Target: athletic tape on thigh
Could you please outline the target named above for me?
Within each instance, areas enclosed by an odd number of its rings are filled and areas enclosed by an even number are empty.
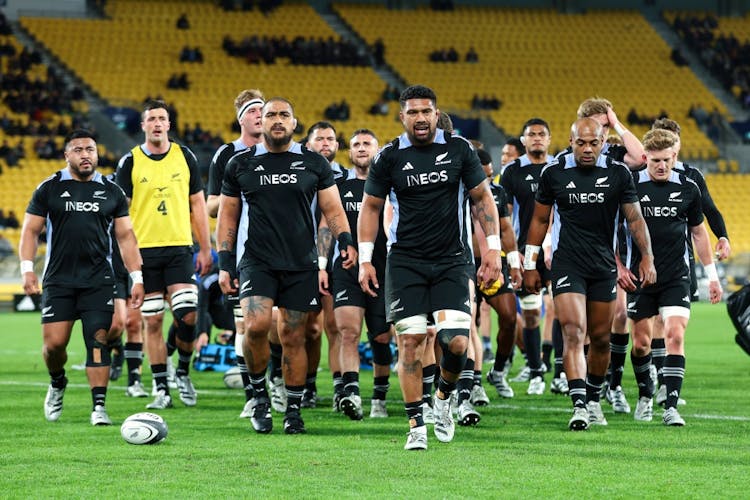
[[[522,310],[527,310],[540,309],[542,306],[542,294],[530,294],[519,298],[520,306]]]
[[[418,314],[420,315],[411,316],[397,321],[394,326],[397,334],[425,334],[427,330],[427,314]]]
[[[233,315],[235,323],[237,323],[242,322],[244,318],[242,308],[242,307],[238,305],[233,307]]]
[[[152,297],[145,298],[141,308],[141,312],[142,316],[146,317],[153,316],[163,313],[165,309],[165,302],[163,296],[154,296]]]
[[[235,343],[234,341],[235,348],[235,352],[237,356],[243,356],[244,358],[243,349],[243,344],[244,334],[239,332],[238,331],[235,335]]]
[[[689,320],[690,316],[690,309],[685,307],[679,306],[666,306],[658,308],[663,321],[667,318],[672,316],[676,316],[683,317]]]

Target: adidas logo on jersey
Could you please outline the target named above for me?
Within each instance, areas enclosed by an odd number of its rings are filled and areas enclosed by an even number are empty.
[[[114,304],[113,299],[109,299],[106,304],[107,305],[112,305]]]
[[[71,197],[70,193],[66,190],[59,196],[62,198],[64,198]]]
[[[679,397],[679,392],[675,390],[674,390],[669,393],[670,398],[671,397]]]
[[[576,187],[575,183],[572,181],[570,181],[566,187],[566,189],[575,189]]]
[[[556,283],[556,288],[562,288],[571,286],[571,283],[567,281],[569,277],[567,275],[558,279]]]
[[[597,178],[595,182],[595,186],[601,188],[610,186],[609,184],[605,184],[608,179],[608,176],[604,176],[606,177]]]
[[[640,202],[649,202],[651,201],[649,196],[646,193],[640,200]]]
[[[452,159],[445,160],[448,154],[448,152],[446,152],[436,156],[435,161],[435,165],[440,165],[447,164],[451,163]]]
[[[350,191],[348,191],[348,192],[344,194],[344,198],[352,198],[354,196],[352,192]]]
[[[143,183],[147,183],[148,181],[149,180],[145,177],[144,177],[138,182]]]
[[[669,194],[669,201],[672,202],[681,202],[682,200],[680,197],[682,193],[680,192],[673,192]]]
[[[414,168],[410,162],[407,162],[402,169],[404,171],[409,170],[413,170]]]
[[[689,303],[690,303],[690,297],[687,295],[682,298],[682,301]]]
[[[310,301],[309,305],[318,305],[318,302],[316,298],[314,298]]]
[[[253,170],[257,172],[258,171],[263,171],[265,170],[263,166],[261,165],[259,165]]]
[[[527,181],[533,181],[534,179],[534,177],[530,174],[528,174],[525,179]]]

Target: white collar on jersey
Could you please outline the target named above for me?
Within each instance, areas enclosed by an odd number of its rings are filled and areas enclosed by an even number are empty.
[[[571,168],[575,168],[577,165],[572,151],[564,156],[564,168],[566,169]],[[597,159],[595,166],[601,168],[607,168],[606,161],[606,155],[600,154]]]
[[[73,180],[72,175],[67,167],[61,170],[61,181]],[[102,174],[98,172],[94,172],[93,176],[88,180],[90,181],[97,182],[104,185],[104,182]]]
[[[405,131],[399,137],[399,145],[398,149],[404,149],[413,146],[409,139]],[[445,131],[437,127],[435,137],[433,143],[443,144],[447,143]]]

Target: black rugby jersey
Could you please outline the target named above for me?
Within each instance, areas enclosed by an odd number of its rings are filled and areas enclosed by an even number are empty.
[[[353,168],[348,171],[347,177],[338,182],[339,193],[343,207],[346,213],[355,245],[358,245],[357,224],[366,181],[356,177],[356,170]],[[386,250],[387,238],[383,226],[383,211],[381,211],[378,224],[378,230],[376,238],[372,260],[373,266],[379,271],[383,271],[385,267],[387,248]],[[336,241],[333,256],[334,261],[340,257],[340,249]]]
[[[221,189],[227,162],[236,154],[249,148],[241,139],[237,139],[230,143],[226,143],[219,147],[213,156],[209,167],[206,195],[220,196]]]
[[[701,204],[704,216],[714,234],[718,238],[722,237],[729,238],[724,219],[711,196],[703,175],[700,170],[680,161],[676,161],[674,167],[674,171],[684,175],[689,179],[695,182],[700,191],[701,197]],[[692,240],[688,243],[692,246]]]
[[[520,250],[523,251],[534,210],[535,202],[535,195],[538,188],[539,180],[543,167],[555,158],[548,154],[544,163],[532,163],[529,156],[525,154],[507,165],[503,171],[500,183],[507,194],[508,202],[513,204],[512,223]]]
[[[314,209],[318,191],[335,185],[331,169],[325,158],[293,141],[289,150],[282,153],[270,153],[263,144],[256,145],[234,156],[227,165],[221,193],[226,196],[241,197],[248,207],[248,222],[247,239],[241,263],[261,263],[271,269],[294,271],[318,269],[316,239],[317,226]]]
[[[690,273],[688,261],[690,235],[689,228],[701,224],[703,220],[700,191],[694,182],[685,176],[673,171],[667,181],[661,182],[653,181],[646,170],[632,173],[643,215],[649,229],[658,283],[666,283],[675,279],[687,279]],[[641,254],[628,235],[629,267],[637,276]]]
[[[34,192],[26,211],[30,214],[45,217],[47,221],[47,249],[43,285],[53,285],[75,287],[92,287],[113,281],[113,271],[109,260],[111,251],[110,226],[114,219],[129,215],[127,200],[122,189],[96,171],[89,181],[82,182],[74,180],[67,168],[57,172],[41,183]]]
[[[555,221],[552,234],[553,265],[580,267],[585,275],[595,276],[601,273],[610,273],[615,270],[614,249],[614,236],[619,211],[621,204],[638,202],[630,170],[623,164],[601,155],[593,168],[578,167],[572,153],[551,162],[542,172],[536,198],[538,202],[547,205],[555,205]]]
[[[366,194],[385,199],[389,195],[393,208],[393,220],[389,229],[391,252],[400,253],[415,258],[449,258],[469,255],[464,200],[465,189],[473,189],[487,178],[476,153],[468,141],[458,136],[449,136],[441,129],[437,129],[434,141],[429,145],[416,147],[411,144],[406,133],[384,147],[373,160],[365,186]]]

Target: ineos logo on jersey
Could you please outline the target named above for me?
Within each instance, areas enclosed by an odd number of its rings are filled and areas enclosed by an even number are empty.
[[[568,193],[569,203],[574,204],[589,204],[604,203],[604,193]]]
[[[441,171],[409,175],[407,175],[407,185],[410,187],[421,185],[438,184],[436,183],[447,182],[448,178],[446,169]]]
[[[265,174],[260,176],[260,182],[261,186],[270,185],[295,184],[297,183],[297,174]]]
[[[344,203],[344,207],[345,211],[350,212],[359,212],[361,208],[361,202],[348,201]]]
[[[99,202],[90,202],[70,201],[66,201],[65,204],[65,211],[68,212],[74,211],[75,212],[99,212]]]
[[[663,207],[644,206],[642,209],[644,217],[675,217],[677,214],[677,207]]]

